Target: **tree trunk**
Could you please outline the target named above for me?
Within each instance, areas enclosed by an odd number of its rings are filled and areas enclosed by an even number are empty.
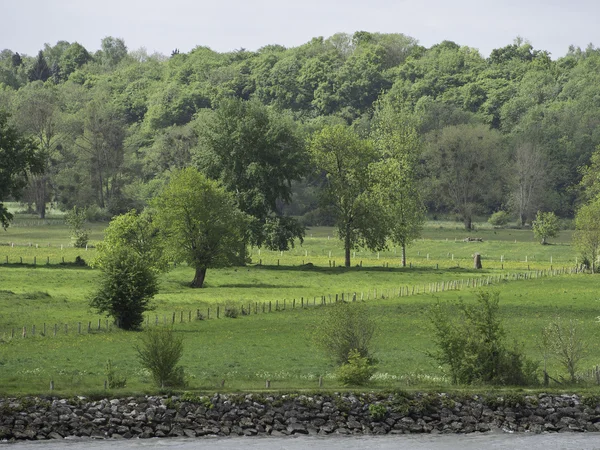
[[[345,267],[350,267],[351,263],[350,254],[351,248],[350,237],[348,232],[347,231],[345,238]]]
[[[470,231],[472,228],[472,220],[470,215],[464,217],[464,223],[465,229]]]
[[[200,268],[196,268],[195,275],[195,276],[191,284],[191,287],[196,288],[202,288],[203,286],[204,281],[207,269],[204,267]]]
[[[406,244],[404,243],[402,243],[402,267],[406,267]]]
[[[34,192],[34,199],[36,206],[36,212],[40,219],[45,219],[46,209],[46,186],[47,182],[45,176],[37,176],[33,178]]]

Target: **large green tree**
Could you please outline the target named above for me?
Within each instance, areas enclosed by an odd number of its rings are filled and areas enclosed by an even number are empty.
[[[428,172],[430,185],[432,189],[430,195],[456,212],[462,219],[467,230],[471,230],[473,216],[477,211],[492,206],[501,199],[500,170],[501,166],[500,162],[502,157],[501,138],[498,132],[491,130],[486,125],[458,125],[443,128],[440,132],[435,134],[426,151],[425,156]]]
[[[576,215],[575,220],[575,224],[576,230],[573,236],[575,246],[579,251],[593,272],[597,271],[598,264],[597,261],[600,254],[600,196],[581,206]]]
[[[383,205],[377,201],[373,191],[375,183],[370,166],[377,160],[377,154],[371,142],[360,138],[354,131],[343,125],[332,126],[328,126],[313,135],[309,145],[310,154],[317,171],[325,175],[325,182],[323,186],[321,201],[322,206],[332,210],[339,236],[344,244],[346,268],[351,265],[351,250],[362,246],[374,251],[386,248],[387,231]]]
[[[158,289],[158,274],[168,268],[157,228],[150,213],[137,214],[135,210],[114,218],[106,229],[103,241],[98,244],[98,255],[92,264],[101,271],[99,287],[90,300],[90,306],[98,311],[114,318],[118,327],[125,329],[139,329],[143,322],[143,313],[152,308],[151,302]]]
[[[2,202],[10,197],[17,198],[27,183],[27,175],[41,173],[42,169],[42,165],[34,144],[31,139],[24,137],[13,127],[9,125],[8,120],[9,117],[7,113],[0,111],[0,223],[5,230],[13,217]]]
[[[419,237],[425,220],[425,210],[422,200],[422,196],[417,181],[417,164],[421,148],[420,140],[409,114],[396,111],[389,102],[381,102],[377,107],[371,134],[379,159],[372,167],[375,183],[375,191],[384,211],[390,240],[401,247],[402,257],[402,265],[406,267],[406,247],[415,239]]]
[[[152,206],[155,212],[156,225],[161,230],[166,248],[175,261],[184,261],[196,270],[191,286],[195,288],[203,287],[207,269],[227,266],[242,262],[245,251],[246,216],[237,208],[232,195],[216,181],[208,179],[194,168],[188,168],[172,173],[168,183],[159,195],[153,199]]]
[[[56,172],[59,155],[57,148],[59,138],[60,118],[60,99],[57,89],[52,86],[45,85],[39,80],[22,88],[15,102],[15,120],[22,131],[32,137],[38,146],[40,159],[43,165],[43,174],[30,176],[31,198],[36,204],[36,211],[41,219],[45,219],[46,209],[46,202],[52,200],[52,186]]]
[[[256,246],[265,246],[274,250],[286,250],[294,246],[294,240],[304,238],[304,228],[294,219],[282,216],[279,203],[291,203],[292,181],[301,179],[307,172],[307,160],[303,142],[290,115],[269,109],[256,101],[227,100],[222,102],[216,111],[201,116],[198,120],[199,150],[195,156],[196,165],[210,178],[219,180],[225,188],[233,194],[238,207],[251,218],[249,244]]]

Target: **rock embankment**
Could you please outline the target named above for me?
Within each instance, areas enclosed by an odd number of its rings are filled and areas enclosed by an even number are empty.
[[[0,440],[32,439],[60,439],[73,436],[106,439],[169,437],[229,436],[282,435],[450,433],[484,432],[494,429],[522,432],[569,432],[600,431],[600,406],[598,398],[573,395],[521,394],[466,396],[439,394],[411,394],[338,393],[306,395],[232,394],[216,394],[210,397],[185,394],[181,396],[149,396],[93,401],[84,398],[66,399],[35,397],[12,399],[0,399]]]

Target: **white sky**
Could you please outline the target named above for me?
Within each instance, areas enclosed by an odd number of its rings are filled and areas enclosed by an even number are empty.
[[[361,30],[373,32],[399,32],[415,38],[426,47],[447,40],[479,49],[485,57],[491,50],[511,44],[516,36],[521,36],[531,42],[534,48],[551,51],[553,60],[564,55],[571,44],[585,48],[590,42],[600,46],[600,0],[324,0],[307,0],[290,2],[285,0],[96,0],[0,0],[0,50],[6,48],[33,56],[47,43],[54,45],[58,40],[77,41],[91,51],[97,50],[104,36],[122,37],[131,51],[144,46],[149,53],[157,52],[168,55],[176,48],[185,53],[199,45],[208,46],[217,51],[228,51],[241,48],[255,50],[267,44],[279,44],[289,47],[297,46],[317,36],[328,37],[337,32],[351,33]]]

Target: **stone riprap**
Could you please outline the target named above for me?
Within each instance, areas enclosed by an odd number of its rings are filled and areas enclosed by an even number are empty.
[[[106,439],[173,437],[284,435],[376,434],[441,433],[466,433],[499,430],[522,432],[600,432],[600,406],[595,396],[542,394],[528,395],[516,394],[469,396],[434,394],[335,393],[306,395],[302,394],[217,394],[210,396],[143,396],[93,401],[80,397],[73,399],[34,397],[0,399],[0,440],[26,440],[60,439],[73,436]]]

